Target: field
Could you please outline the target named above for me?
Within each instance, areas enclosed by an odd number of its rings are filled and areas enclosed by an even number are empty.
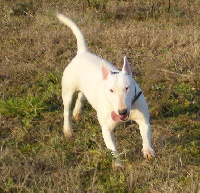
[[[200,193],[200,187],[200,0],[179,0],[175,1],[149,0],[44,0],[26,0],[10,1],[2,0],[0,4],[0,193],[9,192],[42,192],[46,193],[55,192],[65,192],[70,193],[83,192],[102,193]],[[115,131],[116,144],[125,166],[124,170],[112,170],[112,158],[103,141],[100,127],[96,117],[96,113],[88,103],[85,104],[80,120],[72,123],[75,133],[73,139],[66,139],[62,133],[63,117],[63,108],[61,96],[61,79],[63,70],[76,54],[76,40],[70,30],[58,21],[55,16],[56,12],[61,12],[72,18],[80,26],[86,38],[90,51],[110,61],[118,67],[122,67],[124,53],[128,57],[134,77],[142,89],[147,100],[151,114],[152,136],[152,143],[156,153],[156,158],[148,161],[144,159],[141,152],[142,143],[137,124],[133,122],[121,125]]]

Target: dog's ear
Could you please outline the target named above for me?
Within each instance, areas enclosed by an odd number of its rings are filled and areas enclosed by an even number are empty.
[[[129,63],[126,56],[124,56],[124,64],[122,69],[122,73],[125,74],[132,76],[132,74]]]
[[[104,62],[102,62],[101,65],[102,76],[103,80],[106,80],[111,73],[111,71],[109,70]]]

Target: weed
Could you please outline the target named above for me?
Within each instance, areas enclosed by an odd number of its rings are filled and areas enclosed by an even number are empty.
[[[1,35],[0,72],[0,192],[134,192],[138,193],[155,192],[174,192],[195,193],[199,192],[199,165],[200,161],[199,152],[200,121],[199,74],[199,17],[198,12],[200,8],[199,0],[162,1],[158,0],[150,1],[86,0],[82,1],[64,0],[57,1],[49,0],[33,1],[4,1],[0,5],[0,31]],[[121,125],[115,130],[116,144],[125,167],[124,171],[116,171],[112,169],[112,158],[103,141],[99,124],[96,118],[96,113],[88,103],[85,104],[79,122],[72,121],[75,136],[71,139],[65,139],[62,132],[63,118],[63,109],[61,95],[61,77],[64,69],[76,53],[76,42],[71,32],[61,25],[56,19],[54,13],[58,10],[66,14],[77,22],[83,30],[91,51],[102,56],[121,68],[124,52],[128,56],[134,76],[141,87],[147,99],[151,113],[152,133],[152,142],[157,154],[156,159],[148,161],[144,160],[141,153],[142,141],[137,126],[133,123]],[[76,95],[72,104],[74,106]]]

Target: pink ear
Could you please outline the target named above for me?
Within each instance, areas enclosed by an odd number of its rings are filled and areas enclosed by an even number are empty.
[[[132,74],[129,63],[126,56],[124,56],[124,64],[122,70],[123,75],[124,74],[131,75],[132,77]]]
[[[105,80],[109,77],[107,76],[111,74],[110,70],[109,70],[104,62],[102,62],[101,65],[102,74],[103,80]]]

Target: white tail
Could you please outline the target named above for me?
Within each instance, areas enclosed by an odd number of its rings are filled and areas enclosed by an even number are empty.
[[[86,42],[83,34],[79,28],[74,21],[73,21],[69,18],[65,16],[62,14],[57,14],[57,18],[63,23],[66,25],[71,29],[77,40],[77,54],[82,54],[80,53],[86,52],[88,51],[87,44]]]

